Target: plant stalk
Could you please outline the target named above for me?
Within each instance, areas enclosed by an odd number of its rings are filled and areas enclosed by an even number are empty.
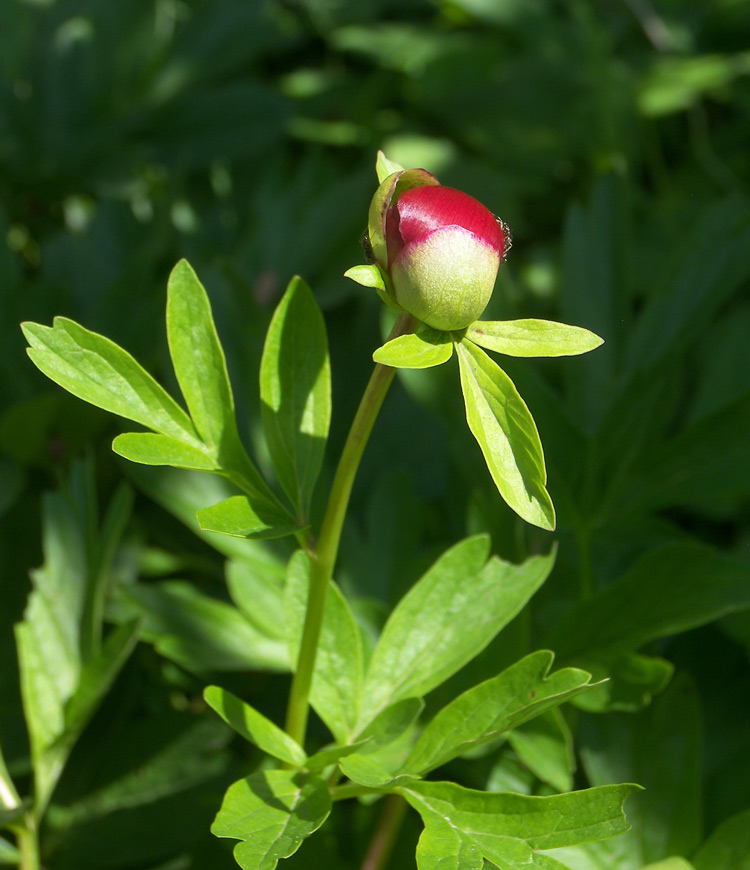
[[[361,866],[361,870],[382,870],[386,865],[405,814],[407,803],[399,794],[390,794],[385,797],[381,814],[367,853]]]
[[[41,865],[40,861],[39,844],[36,820],[30,812],[25,815],[25,824],[15,829],[18,849],[20,853],[20,857],[19,870],[40,870]]]
[[[301,745],[304,745],[309,708],[309,696],[328,589],[337,556],[344,520],[355,476],[368,439],[379,411],[395,374],[395,368],[376,364],[357,411],[344,446],[332,485],[318,540],[314,548],[308,551],[311,561],[308,603],[296,670],[292,682],[286,718],[286,732]],[[411,315],[401,312],[394,325],[388,340],[413,331],[417,322]]]

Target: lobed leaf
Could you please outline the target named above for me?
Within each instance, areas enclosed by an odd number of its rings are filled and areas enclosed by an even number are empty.
[[[376,350],[373,354],[373,360],[377,363],[397,368],[419,369],[436,366],[448,361],[453,354],[453,340],[451,334],[428,327],[422,326],[417,332],[399,336]]]
[[[547,577],[554,563],[554,552],[545,557],[535,557],[520,565],[513,565],[494,558],[488,561],[489,539],[481,535],[464,540],[443,554],[397,605],[387,622],[373,653],[365,685],[360,727],[372,721],[387,705],[404,698],[422,695],[441,683],[481,651],[505,624],[515,616]]]
[[[481,857],[505,870],[520,870],[529,866],[543,868],[562,867],[558,862],[536,852],[612,837],[630,829],[623,812],[624,799],[640,786],[629,784],[606,786],[545,797],[482,792],[464,788],[451,783],[418,781],[396,788],[421,815],[425,826],[417,851],[418,870],[431,870],[438,867],[481,868]]]
[[[471,749],[496,738],[547,710],[551,709],[589,688],[590,674],[574,668],[566,668],[549,675],[554,657],[552,652],[543,650],[528,655],[495,677],[465,691],[435,715],[425,729],[402,767],[402,771],[424,774]]]
[[[301,278],[295,276],[290,283],[274,314],[267,333],[261,362],[260,379],[263,427],[273,466],[280,483],[296,508],[301,519],[307,518],[311,496],[321,467],[329,427],[331,410],[331,380],[325,324],[321,312],[309,287]]]
[[[600,346],[604,340],[585,328],[550,321],[533,319],[523,319],[508,321],[477,321],[468,328],[465,336],[473,342],[489,350],[516,357],[552,357],[583,354]]]
[[[56,317],[52,328],[33,323],[22,323],[23,332],[29,343],[28,355],[39,369],[52,380],[79,398],[116,415],[132,420],[167,436],[200,448],[201,441],[187,414],[135,360],[132,356],[109,339],[88,330],[68,318]]]
[[[509,377],[483,351],[470,341],[463,339],[457,346],[462,387],[468,424],[481,449],[491,475],[502,497],[521,518],[544,529],[551,530],[555,528],[555,515],[552,502],[546,490],[546,471],[541,443],[533,418]]]
[[[287,764],[298,768],[304,766],[307,759],[306,753],[298,743],[270,720],[230,692],[217,686],[208,686],[204,691],[204,699],[233,730],[271,756]]]
[[[227,791],[211,830],[215,836],[242,840],[234,849],[235,860],[245,870],[274,870],[279,860],[286,858],[295,853],[303,841],[321,826],[330,813],[331,801],[327,783],[315,775],[282,770],[259,771],[234,783]]]

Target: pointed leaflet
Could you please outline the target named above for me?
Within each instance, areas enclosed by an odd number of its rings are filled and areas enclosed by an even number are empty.
[[[346,600],[336,585],[331,581],[326,598],[325,610],[317,652],[310,696],[312,706],[340,743],[346,743],[353,732],[358,718],[362,688],[362,642],[360,632]],[[310,562],[306,553],[298,551],[293,556],[289,564],[285,594],[285,610],[290,660],[296,668],[308,597]]]
[[[166,317],[169,348],[176,376],[196,428],[218,465],[229,472],[234,472],[238,482],[252,500],[254,511],[262,516],[269,526],[278,524],[283,512],[276,498],[248,457],[240,441],[236,426],[233,397],[224,355],[214,324],[209,300],[205,290],[187,261],[181,260],[174,268],[169,279]]]
[[[533,418],[509,377],[480,348],[464,338],[457,346],[460,366],[461,382],[465,402],[467,421],[482,451],[493,479],[500,493],[508,504],[521,518],[544,529],[552,530],[555,526],[554,508],[545,487],[546,472],[541,443]]]
[[[138,423],[198,449],[201,443],[193,425],[185,412],[147,372],[127,352],[105,337],[89,331],[73,321],[57,316],[52,328],[33,323],[24,323],[22,328],[29,343],[28,355],[39,369],[52,380],[79,398],[105,410]]]
[[[199,509],[196,514],[200,528],[205,531],[211,531],[236,537],[259,539],[269,539],[282,537],[295,533],[300,527],[292,520],[291,515],[282,512],[281,508],[272,507],[255,510],[259,503],[256,497],[250,498],[244,495],[237,495],[224,500],[213,506]]]
[[[373,353],[373,360],[378,363],[397,368],[425,368],[439,365],[449,360],[453,353],[453,342],[451,334],[423,326],[415,333],[400,336],[388,342]]]
[[[561,323],[532,319],[510,321],[477,321],[468,328],[465,336],[473,342],[489,350],[516,357],[552,357],[583,354],[603,344],[603,339],[586,329]]]
[[[116,437],[112,444],[113,451],[129,461],[148,465],[167,466],[205,471],[218,471],[217,464],[208,454],[205,448],[201,449],[162,434],[152,433],[124,433]]]
[[[204,691],[204,699],[233,730],[271,756],[294,767],[303,767],[307,757],[302,747],[270,720],[231,693],[217,686],[208,686]]]
[[[234,849],[235,860],[244,870],[274,870],[279,860],[293,855],[304,840],[321,826],[330,812],[331,800],[327,782],[314,775],[282,770],[261,771],[236,782],[227,790],[221,807],[211,828],[215,836],[242,840]]]
[[[640,787],[630,784],[604,786],[566,794],[543,797],[474,791],[451,783],[418,781],[396,789],[422,816],[425,827],[417,852],[419,869],[424,870],[445,866],[457,868],[482,868],[476,857],[480,855],[503,870],[520,870],[529,866],[542,868],[562,866],[553,860],[536,854],[536,850],[552,849],[607,838],[627,831],[629,827],[622,809],[625,798]]]
[[[388,159],[383,151],[378,151],[376,162],[376,171],[379,183],[382,183],[387,177],[396,172],[403,170],[404,167],[397,163]]]
[[[312,494],[321,466],[329,427],[331,407],[330,367],[325,326],[321,313],[309,288],[301,278],[294,277],[275,312],[267,333],[261,364],[260,380],[263,426],[274,469],[281,484],[297,509],[299,519],[306,519]]]
[[[398,604],[388,620],[372,656],[365,686],[360,727],[369,722],[387,705],[402,698],[422,695],[441,683],[481,651],[505,624],[513,618],[548,576],[554,562],[554,555],[535,557],[520,565],[513,565],[494,558],[487,561],[490,540],[485,536],[475,536],[455,545],[436,562]]]
[[[544,711],[553,708],[588,688],[590,675],[578,669],[566,668],[549,675],[554,656],[551,652],[543,650],[527,656],[498,675],[464,692],[440,711],[427,726],[401,769],[404,772],[423,774],[468,751],[520,725]]]

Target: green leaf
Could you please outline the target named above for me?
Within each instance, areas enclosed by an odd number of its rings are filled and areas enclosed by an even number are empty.
[[[362,693],[363,674],[361,634],[346,600],[336,585],[332,581],[328,590],[323,621],[318,645],[310,695],[310,703],[340,744],[346,744],[354,731],[358,720]],[[301,551],[297,551],[290,560],[285,593],[285,610],[290,661],[296,666],[308,599],[310,566],[309,557]]]
[[[634,712],[649,704],[668,684],[674,672],[673,664],[664,659],[632,652],[619,652],[605,653],[594,651],[591,656],[576,656],[575,661],[576,665],[590,671],[595,679],[600,681],[588,692],[575,698],[573,702],[577,708],[591,712],[603,712],[618,710]]]
[[[201,529],[237,537],[257,539],[278,538],[293,534],[300,530],[300,526],[291,521],[290,515],[265,505],[256,510],[257,502],[244,495],[236,495],[228,498],[210,507],[199,509],[196,514]]]
[[[326,749],[321,750],[308,758],[304,766],[308,770],[312,773],[319,773],[331,765],[337,763],[340,759],[357,752],[367,744],[367,740],[358,740],[357,742],[343,746],[334,745]]]
[[[696,852],[693,861],[696,870],[750,870],[750,810],[744,810],[725,820],[711,835]]]
[[[112,446],[114,452],[128,460],[147,465],[165,465],[174,467],[205,471],[217,471],[217,464],[205,451],[192,445],[161,434],[153,433],[123,433],[114,439]]]
[[[422,695],[441,683],[481,651],[505,624],[515,616],[548,576],[554,562],[554,555],[535,557],[518,566],[493,558],[488,561],[489,541],[486,536],[474,536],[456,545],[445,553],[412,588],[396,607],[387,622],[372,656],[363,695],[363,709],[359,725],[367,724],[388,705],[402,698]]]
[[[473,868],[480,870],[482,857],[503,870],[520,870],[529,866],[544,868],[563,866],[535,853],[536,850],[552,849],[614,836],[629,830],[622,808],[625,798],[640,786],[628,784],[606,786],[546,797],[491,793],[470,790],[451,783],[418,781],[396,789],[421,814],[425,827],[417,849],[418,870],[433,870],[438,867]]]
[[[568,667],[549,675],[554,657],[553,653],[543,650],[530,654],[495,677],[472,688],[460,695],[440,711],[426,727],[403,766],[402,771],[423,774],[468,751],[500,736],[547,710],[551,709],[589,688],[590,675],[583,671]]]
[[[260,383],[264,432],[276,475],[303,520],[307,519],[310,501],[321,466],[329,427],[331,410],[331,377],[325,326],[321,312],[309,287],[300,277],[294,277],[273,316],[266,338],[261,362]]]
[[[303,767],[307,759],[306,754],[296,741],[263,715],[231,693],[217,686],[208,686],[204,691],[204,699],[233,730],[271,756],[294,767]]]
[[[564,718],[558,709],[549,710],[510,732],[507,740],[523,765],[533,772],[535,776],[559,792],[569,792],[573,787],[573,774],[575,770],[575,761],[572,734]]]
[[[20,852],[9,842],[0,836],[0,864],[16,865],[20,865],[21,856]]]
[[[166,581],[157,583],[140,583],[128,588],[127,596],[138,604],[138,610],[146,616],[141,630],[143,638],[154,645],[158,652],[192,672],[200,674],[216,670],[238,671],[257,670],[288,671],[289,663],[285,644],[275,638],[265,635],[246,619],[235,607],[200,592],[188,583],[180,581]]]
[[[377,363],[397,368],[421,369],[436,366],[448,361],[453,353],[453,340],[451,334],[428,327],[423,325],[417,332],[400,336],[388,342],[373,353],[373,360]]]
[[[286,635],[284,623],[283,594],[285,575],[284,568],[280,562],[266,562],[256,559],[234,558],[227,560],[225,571],[228,590],[233,601],[248,620],[267,636],[285,640]]]
[[[509,377],[479,348],[465,339],[457,345],[467,422],[481,449],[492,477],[500,493],[508,504],[521,518],[544,529],[552,530],[555,526],[554,508],[545,487],[546,472],[541,443],[533,418]]]
[[[695,870],[695,866],[682,857],[675,856],[656,863],[649,864],[643,867],[642,870]],[[745,868],[735,863],[726,866],[726,870],[730,868],[738,868],[738,870],[745,870],[750,864],[747,864]],[[710,865],[711,870],[724,870],[715,864]]]
[[[239,437],[236,424],[233,397],[224,354],[216,330],[208,297],[191,266],[182,259],[174,268],[169,278],[166,316],[169,347],[176,376],[196,428],[219,466],[227,471],[235,472],[234,479],[252,499],[254,512],[267,516],[266,525],[275,525],[269,518],[284,513],[276,498],[246,454]]]
[[[388,159],[385,155],[383,151],[378,151],[376,162],[376,171],[379,183],[382,183],[387,177],[396,172],[403,170],[404,167],[397,163]]]
[[[594,349],[603,343],[603,339],[586,329],[561,323],[534,319],[524,319],[509,321],[477,321],[468,328],[465,336],[473,342],[489,350],[516,357],[552,357],[583,354]]]
[[[651,640],[685,631],[735,611],[750,607],[750,586],[747,582],[748,565],[746,561],[694,542],[681,542],[653,549],[640,557],[624,575],[601,591],[593,598],[581,604],[557,623],[544,642],[567,659],[591,658],[594,651],[598,654],[613,651],[635,650]]]
[[[340,767],[344,774],[352,781],[369,788],[391,790],[397,786],[416,781],[417,777],[409,774],[403,774],[394,775],[376,761],[361,754],[352,754],[340,760]]]
[[[234,403],[224,355],[214,324],[209,300],[205,290],[188,262],[184,259],[179,261],[172,271],[168,281],[166,318],[169,347],[175,373],[195,426],[204,441],[213,451],[217,459],[227,454],[231,457],[235,452],[238,439],[234,415]]]
[[[52,328],[32,323],[23,324],[22,329],[30,345],[28,352],[31,359],[44,374],[74,395],[100,408],[143,425],[169,437],[191,444],[200,450],[201,441],[192,423],[185,412],[143,368],[125,351],[107,338],[87,330],[73,321],[57,316]]]
[[[227,790],[221,807],[211,828],[215,836],[242,840],[234,849],[235,860],[245,870],[274,870],[279,860],[290,856],[295,853],[303,841],[320,827],[330,813],[331,801],[327,783],[317,776],[281,770],[260,771],[235,783]]]
[[[357,265],[347,270],[344,275],[360,285],[377,289],[382,292],[386,291],[385,284],[381,273],[379,269],[376,265]]]
[[[405,698],[386,707],[363,729],[359,737],[368,740],[362,751],[362,755],[375,752],[401,738],[414,723],[424,707],[424,703],[421,698]]]

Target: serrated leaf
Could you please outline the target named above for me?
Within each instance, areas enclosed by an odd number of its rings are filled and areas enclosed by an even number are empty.
[[[21,324],[30,346],[28,354],[37,367],[52,380],[79,398],[105,410],[143,425],[165,435],[200,447],[200,438],[186,413],[135,360],[132,356],[109,339],[88,330],[68,318],[56,317],[52,328],[32,323]]]
[[[211,828],[215,836],[243,840],[234,849],[235,860],[245,870],[274,870],[280,860],[295,853],[304,839],[316,831],[328,816],[332,804],[326,781],[314,775],[281,770],[259,771],[235,783],[227,790],[221,807]]]
[[[370,722],[386,706],[402,698],[423,695],[441,683],[482,650],[505,624],[513,618],[548,576],[554,562],[554,555],[535,557],[520,565],[513,565],[496,558],[487,561],[489,542],[486,536],[476,536],[465,540],[448,550],[412,588],[396,607],[387,622],[372,656],[363,693],[363,709],[360,725]]]
[[[292,521],[288,514],[265,505],[256,510],[257,502],[244,495],[235,495],[209,507],[200,509],[195,512],[201,529],[237,537],[256,539],[266,539],[283,537],[299,531],[301,527]]]
[[[495,677],[472,688],[460,695],[439,712],[426,727],[403,766],[401,771],[424,774],[471,749],[493,739],[573,697],[589,687],[590,675],[578,669],[566,668],[549,675],[554,657],[553,653],[543,650],[530,654]]]
[[[307,520],[310,501],[321,466],[330,422],[331,404],[331,383],[326,331],[321,312],[309,287],[301,278],[295,276],[290,283],[274,314],[267,333],[261,362],[260,383],[264,432],[276,475],[297,510],[301,520]]]
[[[453,339],[449,333],[423,326],[415,333],[398,336],[376,350],[373,354],[373,360],[377,363],[397,368],[419,369],[436,366],[448,361],[453,353]]]
[[[465,336],[476,344],[492,351],[515,357],[552,357],[583,354],[594,349],[603,343],[603,339],[586,329],[561,323],[534,319],[523,319],[510,321],[477,321],[468,328]]]
[[[124,433],[116,437],[112,444],[113,451],[124,458],[140,464],[159,466],[163,465],[181,468],[205,471],[217,471],[217,464],[204,450],[162,434],[152,433]]]
[[[481,449],[491,475],[502,497],[521,518],[544,529],[552,530],[555,526],[554,508],[545,487],[546,471],[541,443],[533,418],[509,377],[480,348],[465,339],[457,345],[464,399],[468,424]]]
[[[294,767],[303,767],[307,759],[306,753],[298,743],[266,717],[231,693],[217,686],[208,686],[204,691],[204,699],[233,730],[271,756]]]
[[[346,744],[354,731],[358,719],[362,692],[363,675],[361,634],[346,600],[332,580],[328,589],[310,694],[310,703],[340,744]],[[296,665],[309,592],[309,556],[298,550],[289,562],[285,595],[285,610],[290,660]]]
[[[347,270],[344,275],[362,286],[374,288],[383,292],[386,290],[384,281],[381,273],[379,269],[376,265],[357,265]]]
[[[614,836],[630,829],[622,810],[625,798],[640,787],[630,784],[606,786],[546,797],[480,792],[449,783],[418,781],[396,789],[421,815],[425,825],[417,853],[419,870],[432,870],[440,865],[458,868],[480,867],[478,855],[504,870],[513,870],[517,868],[561,866],[552,859],[535,854],[536,850],[552,849]]]
[[[378,151],[376,161],[376,171],[379,183],[382,183],[387,177],[396,172],[403,170],[403,167],[399,164],[388,159],[385,155],[383,151]]]

